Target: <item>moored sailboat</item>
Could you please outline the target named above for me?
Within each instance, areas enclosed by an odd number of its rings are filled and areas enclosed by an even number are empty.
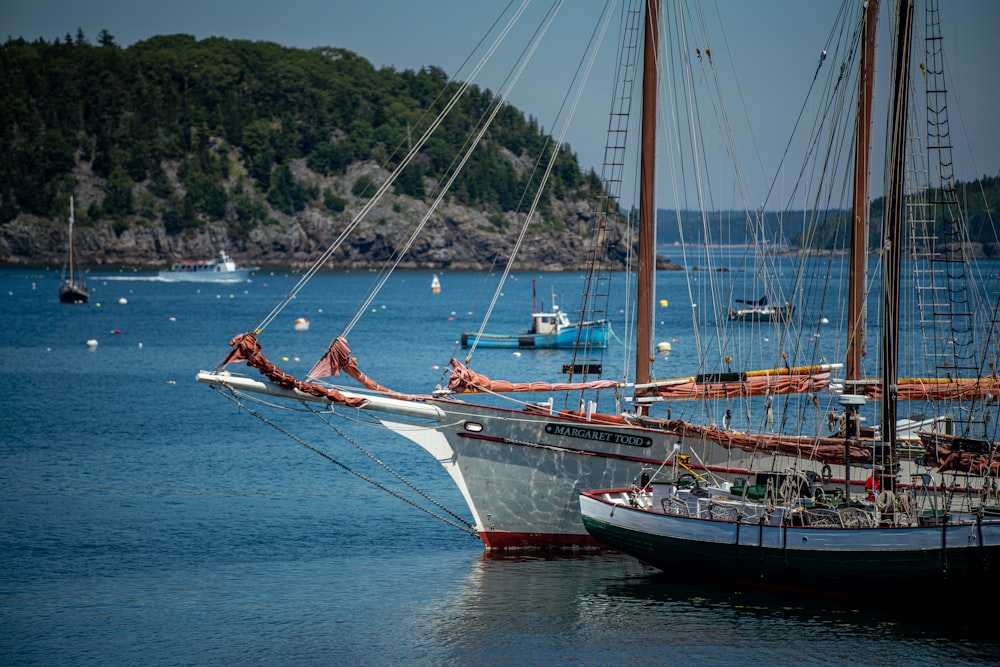
[[[70,208],[67,257],[59,289],[59,298],[61,303],[85,303],[89,297],[89,291],[85,281],[82,276],[78,276],[78,268],[76,264],[74,232],[74,199],[70,197]]]
[[[900,277],[906,136],[913,1],[903,0],[897,4],[894,103],[889,117],[886,207],[880,287],[883,305],[881,375],[876,385],[857,376],[862,349],[848,346],[848,381],[839,397],[846,418],[841,437],[826,442],[783,436],[740,435],[727,429],[673,423],[680,431],[732,446],[739,437],[741,447],[787,455],[813,449],[813,460],[842,460],[845,478],[832,486],[828,477],[804,475],[789,467],[781,475],[717,487],[651,484],[649,474],[630,487],[583,490],[580,495],[581,517],[589,532],[602,543],[632,555],[668,573],[865,596],[919,592],[964,595],[968,590],[995,593],[1000,569],[1000,510],[996,503],[999,445],[984,428],[978,436],[922,432],[922,441],[939,450],[931,462],[947,484],[934,489],[931,474],[914,475],[902,485],[895,402],[908,393],[924,399],[934,394],[984,403],[996,395],[996,373],[963,380],[950,376],[946,382],[899,381],[898,373]],[[854,249],[863,258],[867,194],[868,132],[864,119],[870,118],[870,97],[863,92],[859,97],[861,123],[858,141]],[[872,396],[882,407],[881,431],[875,436],[861,433],[859,414]],[[864,44],[873,47],[878,1],[869,0],[864,17]],[[850,479],[856,465],[867,475],[864,495],[855,494]],[[851,276],[860,298],[865,282],[863,269],[852,266]],[[856,320],[863,318],[861,300],[851,298]],[[870,79],[862,78],[862,91],[871,92]],[[976,360],[993,368],[993,361],[981,355]],[[866,57],[861,70],[870,72],[873,63]],[[932,0],[929,16],[936,17],[936,5]],[[988,427],[988,416],[978,426]]]
[[[602,489],[638,476],[645,467],[684,465],[703,472],[749,475],[752,465],[730,465],[724,458],[729,451],[713,440],[688,437],[680,428],[689,422],[651,413],[665,400],[713,399],[730,396],[764,398],[830,393],[840,363],[786,364],[758,370],[708,371],[670,381],[658,380],[651,370],[655,256],[653,235],[657,75],[661,41],[658,3],[653,1],[630,4],[624,13],[623,54],[642,54],[643,66],[625,56],[618,67],[626,86],[636,83],[634,72],[642,70],[642,114],[637,238],[633,240],[610,239],[612,223],[626,216],[620,185],[626,151],[620,143],[608,143],[609,160],[602,180],[606,191],[590,219],[596,226],[592,239],[617,241],[630,253],[627,265],[637,267],[636,278],[628,278],[629,287],[611,290],[609,267],[597,265],[585,276],[588,301],[579,309],[581,320],[602,319],[610,294],[636,295],[627,307],[637,323],[626,334],[634,359],[633,378],[606,379],[602,359],[580,351],[566,367],[567,379],[561,382],[544,377],[524,382],[497,380],[471,369],[468,358],[451,360],[447,381],[430,393],[403,392],[383,386],[362,372],[347,343],[348,328],[332,342],[320,361],[303,377],[294,377],[276,366],[264,353],[261,334],[279,310],[231,341],[232,350],[216,369],[199,373],[198,379],[245,406],[256,394],[329,408],[373,417],[376,424],[421,446],[443,466],[461,492],[473,519],[466,527],[490,549],[600,546],[580,521],[579,492],[584,489]],[[617,90],[611,117],[616,124],[632,106],[631,89]],[[609,135],[634,139],[636,133],[623,122]],[[344,373],[358,384],[349,388],[328,380]],[[264,377],[240,376],[234,370],[240,362]],[[392,173],[380,192],[388,192],[399,170]],[[821,466],[803,456],[799,465]],[[674,457],[679,445],[687,459]]]

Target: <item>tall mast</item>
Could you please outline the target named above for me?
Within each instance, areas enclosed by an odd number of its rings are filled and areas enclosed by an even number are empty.
[[[69,279],[71,282],[75,282],[75,259],[74,236],[74,203],[73,196],[71,196],[70,203],[69,232]]]
[[[653,292],[652,285],[655,268],[654,245],[655,210],[654,206],[655,160],[659,25],[659,13],[658,0],[647,0],[646,5],[642,91],[641,144],[640,165],[639,247],[637,277],[637,311],[635,384],[647,384],[650,380],[651,329]]]
[[[846,393],[857,393],[860,389],[856,382],[862,378],[861,358],[865,343],[864,287],[867,281],[867,252],[869,204],[869,190],[874,73],[878,0],[869,0],[864,19],[863,41],[860,53],[859,90],[856,143],[849,264],[848,323],[848,334],[846,360]]]
[[[883,293],[882,390],[882,439],[886,446],[882,453],[883,469],[887,475],[893,467],[894,457],[896,442],[896,419],[898,344],[899,294],[905,153],[913,6],[912,0],[900,0],[896,42],[895,72],[890,124],[889,177],[885,196],[884,247]]]

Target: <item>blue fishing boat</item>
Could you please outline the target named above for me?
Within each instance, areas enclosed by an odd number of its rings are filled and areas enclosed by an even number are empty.
[[[530,328],[513,334],[495,334],[479,332],[463,332],[460,339],[461,347],[537,349],[573,349],[580,344],[587,346],[591,349],[606,349],[610,333],[610,320],[603,319],[573,323],[568,315],[555,304],[555,296],[553,292],[551,310],[534,309]],[[533,283],[533,302],[538,306],[534,294],[534,280]]]

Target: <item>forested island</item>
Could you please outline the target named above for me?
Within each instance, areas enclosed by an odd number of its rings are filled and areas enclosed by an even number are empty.
[[[8,39],[0,52],[0,264],[51,264],[60,262],[66,249],[70,198],[75,199],[76,247],[84,265],[163,266],[182,258],[209,258],[224,248],[244,262],[280,266],[309,265],[339,236],[457,87],[441,69],[430,66],[415,70],[378,69],[353,52],[337,48],[295,49],[271,43],[180,35],[158,36],[122,49],[106,30],[92,43],[81,31],[52,42]],[[507,260],[523,215],[522,193],[540,173],[534,160],[551,142],[536,120],[507,104],[402,265],[414,268],[480,269]],[[491,92],[472,87],[392,188],[328,262],[330,268],[376,267],[392,257],[419,223],[470,130],[496,100]],[[593,170],[582,170],[570,146],[563,147],[514,268],[574,269],[589,261],[588,224],[601,183]],[[987,202],[969,196],[972,224],[986,253],[997,252],[992,227],[984,223],[1000,196],[997,177],[967,185],[988,192]],[[721,237],[707,242],[746,244],[745,213],[716,213]],[[775,244],[793,244],[806,216],[800,212],[774,216]],[[818,238],[834,238],[844,215],[830,211],[823,216],[832,231]],[[700,220],[691,214],[688,239],[697,239]],[[624,259],[626,247],[610,250],[612,260]],[[659,242],[672,242],[664,224]]]

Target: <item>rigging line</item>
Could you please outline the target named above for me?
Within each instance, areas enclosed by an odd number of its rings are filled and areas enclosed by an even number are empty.
[[[361,479],[371,485],[431,516],[466,533],[478,538],[478,533],[470,527],[470,524],[429,498],[436,505],[459,519],[464,525],[442,516],[355,470],[330,456],[277,424],[255,410],[245,405],[238,394],[231,389],[224,389],[220,387],[212,386],[216,391],[233,402],[240,408],[307,449],[327,460],[347,472]],[[358,447],[338,429],[330,425],[339,435]]]
[[[574,79],[580,81],[566,117],[562,125],[558,139],[553,145],[549,158],[533,199],[511,251],[511,258],[515,257],[523,244],[531,221],[535,214],[565,141],[565,137],[593,68],[601,44],[610,20],[611,12],[604,13],[604,20],[600,25],[599,35],[596,40],[596,46],[590,50],[590,56],[581,79],[579,64]],[[544,28],[537,37],[505,94],[505,99],[533,56],[562,6],[560,1],[553,9]],[[512,263],[508,262],[501,273],[498,285],[484,315],[483,323],[479,330],[484,330],[496,306],[512,267]],[[479,342],[479,337],[473,339],[467,359],[470,359]],[[566,103],[565,96],[556,117],[561,115]],[[595,44],[596,27],[591,36],[590,46]],[[496,116],[496,110],[490,119]]]
[[[762,244],[763,232],[763,222],[758,211],[750,215],[747,193],[749,186],[741,163],[732,125],[723,102],[722,86],[710,49],[706,47],[704,58],[699,54],[697,59],[705,81],[713,83],[714,95],[709,94],[709,102],[715,113],[718,129],[734,172],[734,180],[747,216],[747,225],[750,229],[754,240],[753,247],[759,250]],[[733,298],[736,287],[736,281],[729,281],[729,293],[724,303],[718,303],[720,288],[716,286],[717,280],[713,267],[714,258],[710,253],[707,257],[709,262],[708,285],[708,294],[711,298],[712,312],[724,312],[726,306]],[[718,329],[719,334],[713,337],[719,345],[718,353],[720,358],[726,355],[729,347],[735,342],[735,332],[728,327],[729,336],[723,340],[722,329]],[[699,173],[699,191],[704,199],[702,208],[705,212],[710,208],[713,199],[710,181],[702,180]],[[702,222],[705,238],[709,239],[712,229],[708,215],[703,215]],[[703,12],[699,11],[695,14],[703,33],[708,40]],[[718,238],[715,242],[731,243],[731,239]],[[700,124],[697,129],[700,137],[704,134]],[[744,260],[750,252],[749,246],[744,252]],[[704,138],[700,138],[701,143],[705,143]]]
[[[806,108],[806,104],[811,96],[819,75],[824,58],[820,60],[814,73],[793,126],[787,143],[779,161],[779,167],[775,172],[775,176],[768,188],[764,198],[765,203],[770,200],[775,188],[777,184],[778,176],[781,172],[781,165],[785,162],[790,150],[793,138],[797,132],[797,129],[802,121]],[[827,46],[831,44],[832,34],[827,41]],[[839,19],[834,26],[841,24]],[[844,3],[845,6],[849,3]]]
[[[344,241],[375,206],[398,178],[407,165],[412,161],[471,86],[471,80],[463,82],[453,96],[405,157],[354,217],[351,222],[310,268],[280,304],[255,328],[260,331],[276,318],[280,312],[294,300],[298,293],[320,269]],[[524,0],[520,8],[509,21],[503,30],[477,65],[470,77],[474,78],[484,68],[486,63],[508,34],[528,4],[528,0]],[[374,297],[373,293],[364,306],[360,307],[351,323],[349,328],[353,326],[364,310]]]
[[[465,325],[463,330],[472,330],[471,323],[473,319],[473,314],[481,301],[486,291],[486,280],[484,280],[480,287],[465,320]],[[537,28],[532,38],[519,57],[516,62],[522,62],[528,53],[533,53],[535,47],[533,45],[540,35],[547,31],[547,24],[545,23]],[[485,124],[496,114],[495,107],[490,107],[484,111],[477,123],[477,127],[481,123]],[[486,273],[487,278],[494,275],[500,260],[500,254],[494,254],[489,270]],[[549,9],[546,15],[553,18],[562,4],[562,0],[557,0]],[[478,345],[478,337],[473,342],[469,353],[466,357],[466,363],[471,362],[472,351],[474,351]],[[515,210],[519,211],[526,195],[528,185],[526,184],[525,190]],[[447,367],[442,368],[440,383],[443,383],[445,377],[448,373]],[[487,321],[490,317],[486,316],[479,328],[479,332],[485,330]],[[511,80],[511,74],[508,74],[501,87],[507,87]],[[453,357],[461,342],[456,340],[452,355]],[[463,145],[463,150],[471,145],[475,146],[469,139]],[[458,162],[457,158],[452,161],[448,169],[453,169]],[[533,178],[534,170],[526,181],[529,185]],[[543,146],[541,153],[543,154],[548,142],[546,141]],[[557,119],[561,114],[562,106],[557,114]],[[440,188],[441,182],[438,185]]]
[[[512,90],[526,67],[531,55],[529,55],[510,82],[501,97],[496,100],[491,113],[474,138],[469,144],[466,151],[441,190],[402,249],[398,254],[390,270],[386,274],[379,284],[379,288],[372,293],[357,310],[354,316],[344,330],[344,335],[354,327],[373,300],[378,291],[412,245],[459,175],[481,141],[483,137],[508,99]],[[505,28],[505,36],[513,26],[514,21],[519,18],[527,4],[526,0],[517,14]],[[535,49],[541,38],[541,34],[535,42]],[[493,50],[500,44],[498,38]],[[549,22],[555,17],[553,13]]]
[[[359,444],[356,440],[350,437],[341,429],[331,423],[323,413],[312,408],[306,408],[313,414],[333,430],[342,438],[386,471],[423,498],[471,529],[471,524],[459,515],[432,498],[414,484]]]
[[[681,154],[681,124],[677,109],[678,105],[667,105],[663,108],[668,110],[663,119],[665,137],[670,137],[677,155]],[[671,190],[675,202],[681,202],[681,191],[687,191],[683,184],[685,170],[675,161],[673,152],[668,162]],[[675,204],[675,216],[679,237],[682,262],[686,269],[690,268],[691,261],[688,252],[680,204]],[[698,359],[704,359],[704,344],[698,320],[698,310],[691,308],[692,329],[695,341],[695,349]],[[665,79],[662,90],[677,90],[677,85],[671,68],[664,68]],[[685,281],[690,304],[698,303],[691,280]],[[683,62],[683,55],[678,59]]]

